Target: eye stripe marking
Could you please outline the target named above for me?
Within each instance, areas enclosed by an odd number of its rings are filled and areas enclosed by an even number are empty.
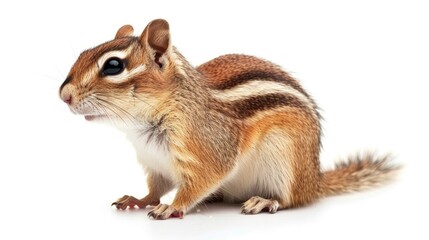
[[[122,59],[125,59],[129,54],[129,50],[130,48],[127,49],[122,51],[111,51],[104,54],[98,59],[97,64],[98,68],[101,69],[106,61],[110,58],[115,57]]]
[[[142,64],[132,69],[127,69],[126,62],[125,58],[126,59],[128,55],[129,55],[132,48],[130,47],[124,50],[117,50],[104,53],[97,61],[98,71],[102,71],[102,69],[104,65],[109,59],[113,58],[117,58],[121,59],[125,61],[125,68],[120,74],[103,76],[103,79],[113,83],[121,83],[126,81],[137,74],[146,70],[146,65]]]
[[[137,74],[146,70],[146,66],[147,65],[143,64],[141,65],[140,65],[130,71],[127,70],[129,69],[124,69],[123,72],[117,75],[106,76],[102,78],[113,83],[121,83],[126,81]]]

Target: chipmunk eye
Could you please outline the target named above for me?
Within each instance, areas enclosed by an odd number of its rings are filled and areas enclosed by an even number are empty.
[[[102,73],[105,75],[116,75],[121,73],[124,69],[124,61],[121,59],[117,57],[111,57],[113,58],[109,58],[104,64],[102,69]]]

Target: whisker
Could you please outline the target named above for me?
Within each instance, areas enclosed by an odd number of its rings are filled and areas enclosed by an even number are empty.
[[[102,98],[98,97],[95,98],[100,102],[98,103],[111,111],[126,124],[129,122],[133,123],[133,125],[138,126],[140,126],[141,125],[139,120],[127,111],[121,107],[114,103],[108,101]],[[125,114],[125,117],[130,121],[125,121],[125,119],[119,113],[115,111],[115,109]]]
[[[154,114],[159,114],[160,112],[160,110],[159,110],[155,107],[146,101],[140,98],[133,93],[132,96],[135,99],[140,100],[138,101],[142,102],[151,108],[157,113]],[[98,92],[96,94],[101,96],[110,97],[115,97],[115,99],[122,100],[122,98],[114,96],[110,94],[108,95],[104,93]]]
[[[106,108],[112,113],[119,118],[122,122],[128,126],[127,120],[126,122],[125,120],[119,113],[115,111],[115,107],[112,105],[106,103],[100,102],[97,103],[104,108]],[[109,114],[106,114],[109,118],[111,121]],[[100,98],[99,101],[101,101]]]
[[[117,115],[119,114],[115,112],[117,111],[113,111],[113,109],[109,109],[109,107],[104,105],[104,104],[98,102],[97,105],[96,103],[98,109],[99,107],[104,114],[105,112],[105,116],[109,119],[108,120],[113,123],[116,121],[111,116],[112,113],[120,118],[121,117]],[[110,114],[106,111],[106,107],[111,112]],[[126,123],[124,120],[123,122],[126,124]]]
[[[90,99],[90,101],[89,102],[94,109],[98,112],[101,113],[101,112],[105,114],[105,115],[109,117],[109,120],[111,120],[108,113],[104,107],[97,102],[97,99],[91,96],[89,99]],[[91,98],[93,100],[95,100],[95,102],[91,101]]]
[[[104,105],[100,103],[96,97],[92,96],[88,97],[88,103],[90,103],[93,108],[94,109],[99,113],[104,113],[112,122],[114,121],[110,118],[110,114],[114,113],[112,114],[119,115],[114,111],[113,111]],[[112,112],[109,114],[106,110],[106,108],[110,110],[108,111]]]
[[[107,104],[111,105],[115,107],[122,112],[126,114],[131,118],[137,121],[137,122],[141,122],[141,120],[137,118],[124,109],[116,104],[105,99],[104,97],[111,97],[109,98],[115,97],[115,99],[126,103],[128,103],[130,102],[123,99],[122,99],[111,95],[96,93],[93,95],[96,95],[99,100],[104,102]]]
[[[98,91],[94,91],[93,95],[102,105],[107,108],[120,118],[125,123],[126,123],[124,119],[119,115],[117,111],[121,112],[126,118],[138,128],[146,128],[147,126],[141,122],[144,121],[149,121],[148,124],[151,124],[149,120],[145,119],[145,120],[137,118],[116,103],[106,100],[113,97],[116,101],[114,102],[122,102],[127,104],[131,103],[129,98],[125,99],[115,94]],[[162,118],[162,114],[160,109],[158,109],[154,106],[143,99],[139,97],[132,93],[132,98],[141,102],[155,111],[154,115]],[[161,104],[170,99],[168,96]],[[168,95],[170,96],[175,92],[172,92]]]
[[[133,98],[134,98],[146,104],[155,110],[157,114],[160,112],[158,109],[153,106],[137,96],[135,93],[132,94]],[[159,104],[160,105],[161,105],[167,101],[168,100],[169,100],[172,95],[173,95],[174,91],[171,91],[167,97],[166,97],[164,101]]]
[[[56,81],[54,82],[58,84],[58,89],[60,85],[64,79],[58,77],[52,76],[54,75],[49,75],[45,73],[36,73],[40,76],[46,79],[50,79],[52,81]]]
[[[144,103],[150,107],[154,110],[155,110],[156,114],[160,113],[160,110],[159,110],[147,102],[140,98],[134,95],[133,94],[133,98],[138,100]]]

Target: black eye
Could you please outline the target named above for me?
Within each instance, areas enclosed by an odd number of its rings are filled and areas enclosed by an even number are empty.
[[[121,73],[124,69],[124,62],[122,59],[115,57],[111,57],[113,58],[109,58],[104,64],[102,70],[103,75],[116,75]]]

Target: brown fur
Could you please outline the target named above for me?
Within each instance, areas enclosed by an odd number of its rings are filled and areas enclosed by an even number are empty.
[[[343,161],[336,165],[334,169],[326,171],[322,173],[322,179],[321,183],[320,196],[323,197],[345,193],[363,190],[379,185],[391,179],[397,172],[400,168],[389,163],[390,159],[387,155],[379,157],[375,157],[373,154],[367,153],[362,155],[351,156],[347,161]]]
[[[290,148],[294,151],[288,160],[291,161],[295,172],[301,173],[295,175],[295,179],[292,185],[292,202],[283,204],[288,208],[305,205],[313,201],[318,198],[318,191],[320,182],[319,165],[318,157],[319,155],[319,132],[318,123],[313,120],[307,115],[301,111],[288,107],[280,112],[276,112],[255,121],[250,121],[248,127],[244,129],[243,141],[241,147],[242,151],[246,151],[252,144],[251,142],[257,143],[262,138],[275,126],[283,129],[285,135],[289,136],[292,141],[292,145]],[[313,138],[302,136],[314,136]]]
[[[173,216],[179,216],[209,196],[221,196],[228,194],[240,201],[244,201],[243,196],[253,194],[243,207],[245,213],[257,213],[267,207],[271,213],[281,209],[306,205],[321,197],[365,188],[379,183],[390,177],[396,168],[387,166],[388,159],[377,160],[369,155],[361,159],[355,159],[332,170],[322,173],[319,164],[320,138],[321,134],[320,117],[315,103],[297,81],[276,65],[255,57],[243,55],[224,55],[195,68],[170,44],[169,25],[165,20],[153,20],[145,29],[140,37],[132,37],[133,29],[129,24],[119,29],[114,40],[82,53],[72,68],[67,79],[60,88],[60,97],[68,103],[73,111],[80,114],[98,114],[107,115],[108,119],[118,119],[125,123],[130,122],[137,133],[149,135],[145,144],[149,144],[154,137],[157,147],[165,148],[171,156],[171,171],[163,172],[155,167],[147,167],[149,191],[148,197],[138,200],[127,195],[113,203],[120,209],[137,205],[141,207],[158,203],[160,198],[174,187],[178,187],[178,192],[171,206],[161,204],[149,213],[151,217],[163,219]],[[297,91],[270,93],[270,89],[266,89],[267,93],[244,97],[234,101],[220,100],[214,92],[234,89],[251,81],[272,82]],[[110,81],[100,71],[97,60],[114,50],[130,51],[124,60],[128,78],[118,82]],[[255,192],[235,194],[228,187],[233,187],[240,182],[251,183],[257,179],[268,185],[254,186]],[[235,179],[254,170],[253,165],[263,168],[260,172],[273,171],[265,176],[257,174],[244,179]],[[145,70],[132,72],[144,65]],[[136,145],[137,150],[142,146]],[[266,190],[260,186],[267,186]]]
[[[218,89],[226,89],[250,79],[254,78],[254,74],[261,76],[266,79],[272,79],[286,82],[303,93],[306,93],[295,79],[294,79],[287,73],[278,66],[267,61],[252,56],[236,54],[228,54],[214,59],[197,67],[197,70],[203,73],[203,75],[207,77],[207,81],[210,87]],[[241,75],[241,78],[237,77]]]

